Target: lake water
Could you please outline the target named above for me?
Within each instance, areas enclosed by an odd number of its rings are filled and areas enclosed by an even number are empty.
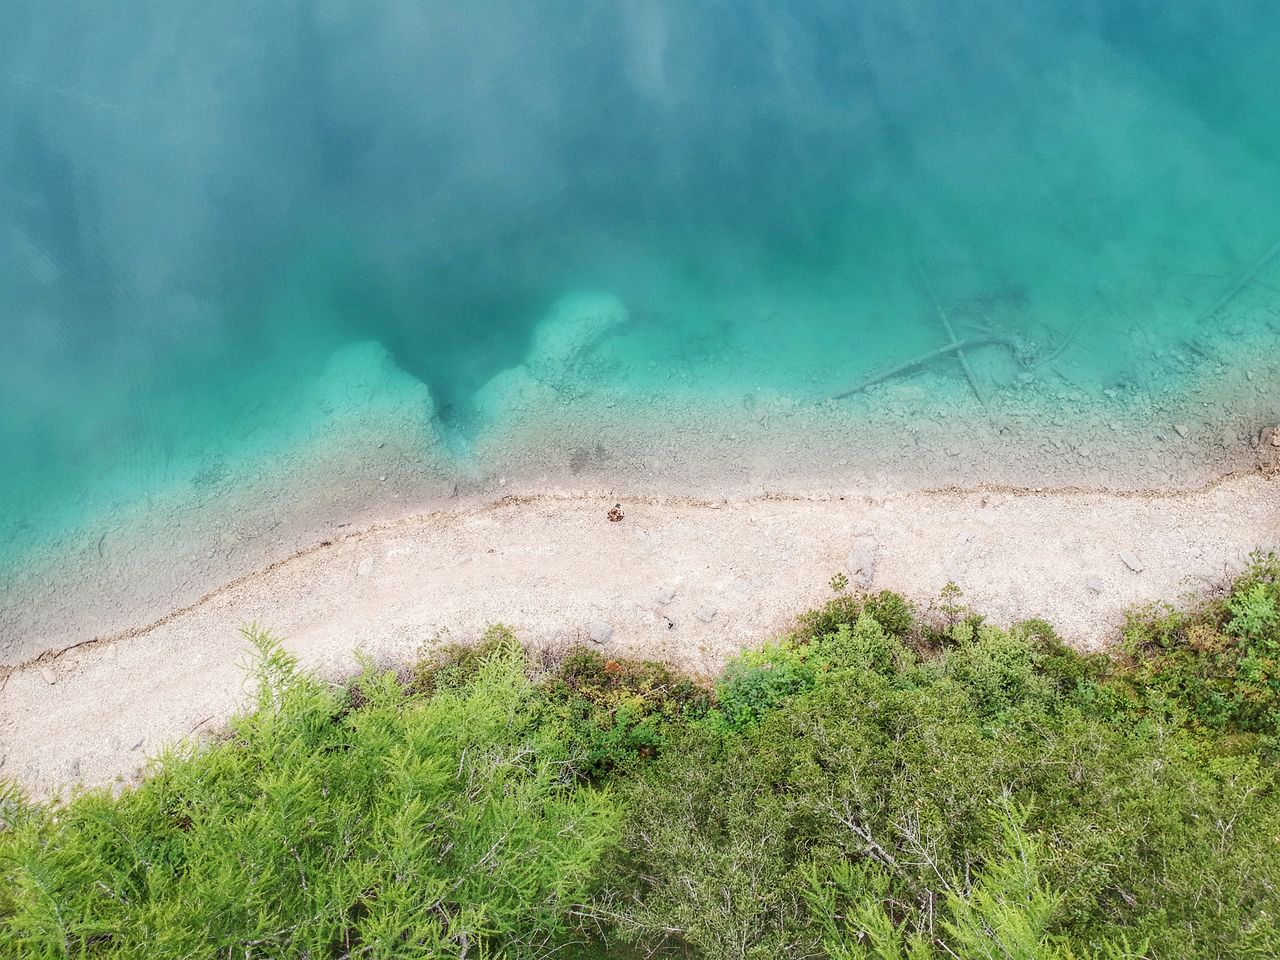
[[[416,471],[438,489],[515,474],[554,430],[604,417],[614,438],[655,418],[699,443],[736,443],[730,409],[745,423],[778,423],[883,370],[972,337],[967,374],[953,351],[840,402],[830,417],[964,420],[1071,405],[1063,430],[1162,431],[1169,439],[1224,429],[1224,450],[1280,411],[1273,374],[1280,319],[1280,7],[1258,0],[780,2],[411,3],[8,0],[0,51],[0,558],[12,578],[33,554],[75,548],[109,566],[111,537],[163,509],[170,518],[252,487],[257,517],[297,506],[301,490],[354,472],[385,485]],[[609,452],[576,436],[538,469],[571,477]],[[151,532],[160,558],[207,550],[168,521]],[[1189,425],[1148,422],[1176,396],[1194,397],[1204,416]],[[404,481],[395,494],[411,500],[426,488]],[[332,523],[355,495],[331,503]]]

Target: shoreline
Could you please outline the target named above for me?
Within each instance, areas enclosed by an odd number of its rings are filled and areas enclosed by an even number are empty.
[[[1194,491],[1217,478],[1280,465],[1280,449],[1262,440],[1280,419],[1280,358],[1269,350],[1280,309],[1269,295],[1247,309],[1259,335],[1201,352],[1160,354],[1163,367],[1195,369],[1164,381],[1153,375],[1118,390],[1087,384],[1069,356],[1015,378],[1009,369],[990,371],[992,391],[980,405],[953,368],[927,368],[839,402],[804,399],[748,375],[733,356],[699,360],[697,380],[686,365],[658,371],[643,384],[629,379],[625,337],[635,334],[622,303],[607,296],[565,299],[540,325],[523,363],[500,372],[446,419],[425,383],[400,368],[380,342],[347,343],[332,353],[312,378],[296,385],[285,409],[245,426],[244,446],[194,447],[159,487],[130,476],[127,464],[59,504],[65,516],[53,524],[35,508],[15,513],[24,532],[0,549],[0,669],[159,619],[306,547],[373,524],[426,511],[461,509],[517,491],[747,499],[773,491],[805,496],[882,496],[931,490],[1016,487],[1034,490]],[[830,371],[790,377],[793,389],[825,393]]]
[[[836,418],[814,426],[811,410],[752,435],[720,421],[703,426],[677,409],[669,418],[585,425],[579,412],[560,421],[514,418],[467,467],[447,466],[416,448],[414,431],[393,423],[345,423],[331,435],[299,444],[269,469],[251,464],[243,476],[228,477],[216,493],[196,499],[184,490],[109,514],[80,533],[69,533],[25,566],[9,568],[0,600],[0,668],[27,663],[44,655],[128,631],[199,601],[212,591],[316,545],[380,523],[424,513],[465,509],[510,495],[604,495],[741,500],[768,495],[808,497],[876,496],[943,491],[1099,492],[1114,496],[1178,496],[1203,490],[1222,480],[1276,468],[1280,454],[1254,427],[1234,433],[1233,450],[1185,439],[1138,448],[1128,433],[1106,448],[1087,450],[1072,429],[1029,427],[1001,434],[988,423],[969,427],[941,415],[923,424]],[[1076,436],[1074,452],[1057,434]]]
[[[614,490],[566,489],[506,494],[496,499],[477,494],[453,500],[453,506],[421,510],[407,508],[401,515],[377,520],[305,546],[215,586],[188,603],[176,607],[160,617],[113,632],[90,636],[59,648],[45,650],[26,660],[11,664],[0,664],[0,678],[53,661],[71,652],[140,637],[245,584],[271,575],[275,570],[353,539],[359,540],[385,533],[399,526],[507,506],[531,506],[589,500],[606,501],[615,497],[628,503],[654,505],[670,504],[709,509],[744,507],[760,502],[829,503],[861,498],[874,502],[893,495],[863,491],[846,493],[765,491],[756,494],[732,493],[721,496],[702,497],[674,494],[624,494]],[[941,486],[899,492],[929,497],[946,496],[964,497],[976,494],[997,494],[1015,498],[1095,497],[1110,500],[1179,501],[1198,496],[1257,475],[1252,471],[1237,471],[1223,474],[1194,487],[1164,488],[1114,488],[1103,486],[1032,487],[995,483]],[[343,522],[343,529],[355,525]]]
[[[1210,590],[1241,566],[1252,549],[1280,549],[1280,483],[1256,473],[1218,479],[1195,491],[1043,490],[993,487],[834,494],[771,493],[738,499],[545,492],[505,497],[387,520],[296,552],[222,586],[156,620],[0,671],[0,773],[44,795],[78,781],[97,786],[135,777],[144,757],[178,738],[217,729],[244,700],[240,627],[253,621],[281,636],[305,666],[329,677],[350,673],[356,651],[390,665],[442,640],[470,641],[490,622],[506,622],[530,646],[551,650],[584,643],[625,656],[664,660],[694,674],[708,674],[737,651],[783,632],[794,616],[832,595],[827,580],[841,571],[867,590],[892,589],[927,604],[949,580],[961,586],[967,602],[1005,623],[1043,615],[1075,646],[1096,648],[1110,641],[1127,608]],[[611,524],[604,515],[614,502],[623,503],[624,521]]]

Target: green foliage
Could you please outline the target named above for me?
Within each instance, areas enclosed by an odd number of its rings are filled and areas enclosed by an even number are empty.
[[[897,594],[838,594],[781,642],[741,655],[710,691],[663,666],[574,651],[552,667],[526,658],[510,631],[496,626],[475,647],[446,646],[418,664],[407,681],[369,666],[344,689],[307,677],[271,637],[255,630],[257,698],[224,741],[199,752],[181,746],[161,758],[144,784],[117,797],[91,791],[58,808],[30,803],[0,783],[0,957],[492,957],[900,960],[1123,960],[1280,957],[1280,737],[1280,562],[1262,555],[1222,597],[1190,610],[1150,609],[1130,618],[1121,657],[1077,654],[1042,620],[1000,630],[963,605],[955,589],[923,617]]]
[[[868,670],[880,673],[889,673],[915,663],[915,659],[908,650],[892,638],[876,618],[865,608],[853,625],[843,624],[834,632],[813,641],[804,652],[813,663],[823,670],[837,669]]]
[[[798,957],[1236,957],[1277,955],[1280,812],[1274,763],[1247,743],[1203,734],[1176,699],[1154,693],[1129,669],[1073,652],[1041,621],[998,631],[951,599],[937,646],[886,630],[860,601],[839,597],[806,619],[790,643],[745,656],[729,668],[718,692],[727,721],[687,727],[625,789],[630,813],[599,904],[618,932],[658,955],[751,958]],[[1223,619],[1254,644],[1269,628],[1268,607],[1256,598],[1256,570],[1221,605]]]
[[[413,667],[411,684],[414,691],[429,695],[441,689],[457,689],[463,686],[477,674],[485,662],[496,653],[518,647],[518,641],[508,627],[493,624],[475,644],[451,643],[420,656]]]
[[[969,622],[962,622],[953,629],[956,645],[944,651],[939,663],[942,675],[956,679],[967,691],[974,706],[984,717],[999,714],[1019,705],[1047,706],[1054,695],[1054,685],[1043,671],[1036,646],[1026,634],[1018,631],[1008,632],[982,624],[975,629]]]
[[[808,904],[822,934],[822,947],[831,960],[930,960],[935,957],[1002,958],[1013,960],[1085,960],[1049,931],[1054,917],[1060,910],[1061,898],[1046,887],[1040,866],[1040,844],[1025,829],[1026,812],[1013,807],[1005,811],[1002,836],[991,858],[975,877],[935,875],[941,896],[928,892],[937,915],[931,931],[907,930],[906,922],[894,922],[884,901],[890,886],[889,867],[879,862],[837,862],[825,878],[815,870],[809,874]],[[1144,949],[1133,949],[1123,935],[1117,942],[1105,942],[1087,953],[1098,960],[1140,960]]]
[[[1187,612],[1168,607],[1143,610],[1131,616],[1124,632],[1125,661],[1116,672],[1116,678],[1130,699],[1144,709],[1185,714],[1193,723],[1218,731],[1276,736],[1280,731],[1280,562],[1274,554],[1258,555],[1224,599]]]
[[[864,597],[847,594],[838,595],[818,609],[804,613],[798,619],[798,628],[794,635],[796,642],[803,643],[834,633],[843,625],[853,627],[865,610],[889,633],[898,638],[907,638],[915,627],[915,613],[910,603],[899,595],[890,591],[882,591],[876,594]]]
[[[628,768],[639,761],[654,756],[665,741],[665,732],[671,723],[700,717],[707,711],[710,698],[707,691],[686,677],[678,676],[661,663],[609,660],[592,650],[578,649],[566,656],[556,671],[543,684],[549,708],[565,721],[569,742],[579,759],[578,766],[581,776],[597,779],[612,771]]]
[[[1275,643],[1280,624],[1280,610],[1277,606],[1277,592],[1275,583],[1255,582],[1231,596],[1227,603],[1229,618],[1225,625],[1225,632],[1247,643]]]
[[[970,612],[968,607],[963,603],[963,591],[955,582],[949,581],[943,586],[937,608],[945,619],[949,629],[954,627]]]
[[[0,904],[0,955],[8,957],[427,957],[471,955],[540,956],[566,935],[568,910],[587,896],[594,866],[616,832],[620,809],[610,793],[566,784],[566,765],[572,764],[561,728],[543,717],[520,650],[501,645],[477,664],[468,682],[427,699],[406,694],[392,674],[365,673],[358,682],[360,706],[352,710],[348,696],[298,672],[292,660],[264,633],[249,637],[260,652],[257,709],[235,720],[229,740],[202,752],[178,751],[164,756],[142,786],[115,799],[104,793],[84,793],[62,809],[9,812],[0,857],[5,894]]]
[[[916,626],[916,615],[911,603],[897,593],[885,590],[868,597],[864,609],[888,634],[900,639],[907,639]]]
[[[1103,677],[1110,666],[1109,658],[1104,654],[1082,654],[1072,649],[1061,639],[1052,625],[1042,619],[1033,619],[1018,624],[1014,631],[1025,637],[1035,652],[1037,669],[1059,694],[1080,693]]]
[[[741,729],[756,723],[766,714],[796,694],[810,688],[814,682],[814,671],[801,657],[783,647],[768,647],[762,654],[748,655],[728,667],[716,690],[719,719],[730,729]]]

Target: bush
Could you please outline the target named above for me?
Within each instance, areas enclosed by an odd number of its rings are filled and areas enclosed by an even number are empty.
[[[579,757],[578,768],[582,776],[594,780],[654,756],[665,741],[665,731],[670,723],[701,717],[709,707],[710,697],[707,691],[686,677],[677,676],[663,664],[607,659],[592,650],[581,649],[570,652],[543,684],[549,708],[565,721],[570,746]]]
[[[807,895],[811,914],[818,919],[824,953],[835,960],[924,960],[936,956],[971,958],[1027,958],[1031,960],[1070,960],[1082,957],[1051,934],[1050,926],[1062,900],[1045,884],[1040,867],[1041,844],[1025,831],[1026,812],[1011,806],[1004,812],[1003,835],[993,856],[976,875],[947,877],[936,873],[940,896],[930,891],[931,907],[939,912],[930,934],[908,929],[883,905],[891,884],[890,868],[897,865],[886,855],[887,864],[874,861],[856,864],[845,861],[835,864],[825,876],[815,870],[810,874]],[[1126,936],[1087,952],[1100,960],[1141,960],[1146,945],[1134,948]]]
[[[841,624],[836,631],[813,641],[808,648],[812,661],[824,669],[868,670],[888,674],[915,662],[914,658],[902,644],[893,639],[869,610],[864,610],[854,625]]]
[[[476,648],[446,647],[419,663],[408,680],[369,667],[344,690],[306,677],[272,640],[258,633],[258,700],[223,742],[199,752],[183,747],[163,756],[144,784],[117,797],[91,791],[60,807],[31,804],[0,784],[0,955],[19,957],[559,957],[571,960],[659,956],[749,960],[1017,957],[1033,960],[1280,956],[1280,800],[1277,744],[1280,563],[1261,556],[1223,596],[1193,609],[1156,608],[1131,617],[1121,657],[1076,654],[1041,620],[1002,631],[961,605],[954,589],[925,617],[894,594],[836,597],[781,642],[741,655],[710,691],[664,667],[575,650],[554,666],[531,663],[505,628],[493,628]]]
[[[836,624],[828,634],[753,654],[730,666],[719,690],[725,722],[689,726],[625,789],[629,814],[621,847],[606,870],[612,881],[601,901],[616,931],[657,955],[721,957],[1123,957],[1154,956],[1272,956],[1280,949],[1275,922],[1280,861],[1272,842],[1280,826],[1275,767],[1254,751],[1173,724],[1167,704],[1153,710],[1128,697],[1136,678],[1121,671],[1109,677],[1105,658],[1074,655],[1043,622],[1003,632],[962,611],[946,625],[944,647],[923,659],[868,614],[838,600],[807,621]]]
[[[1280,732],[1280,562],[1274,554],[1258,554],[1224,599],[1187,612],[1167,607],[1145,610],[1131,615],[1123,633],[1125,660],[1115,672],[1115,681],[1144,709],[1185,715],[1192,723],[1215,731],[1273,736]]]
[[[413,692],[430,695],[440,690],[459,689],[475,677],[486,662],[494,655],[518,645],[513,632],[507,627],[499,624],[490,626],[475,644],[450,643],[420,655],[412,669],[411,688]]]
[[[916,627],[916,614],[910,602],[898,594],[885,590],[873,595],[861,596],[843,594],[830,600],[819,609],[807,612],[798,617],[794,639],[799,643],[806,643],[835,633],[841,626],[853,628],[865,611],[888,633],[899,639],[906,639]]]
[[[519,649],[499,644],[477,664],[466,684],[439,689],[431,699],[407,695],[393,674],[366,673],[359,682],[364,705],[347,710],[343,695],[304,675],[265,634],[252,635],[262,655],[256,710],[235,720],[229,740],[202,752],[180,751],[164,756],[142,786],[115,799],[103,792],[82,793],[61,810],[22,807],[0,839],[0,871],[6,892],[0,903],[0,955],[15,957],[424,957],[499,952],[505,956],[543,956],[567,935],[570,908],[588,896],[595,865],[616,834],[621,810],[610,793],[572,785],[562,729],[543,719]]]
[[[802,658],[782,647],[772,647],[757,655],[748,655],[729,665],[716,689],[719,719],[730,729],[741,729],[756,723],[765,715],[799,692],[809,689],[814,684],[814,671]]]
[[[1060,694],[1080,693],[1103,677],[1110,666],[1110,659],[1104,654],[1082,654],[1072,649],[1061,639],[1052,625],[1040,618],[1019,623],[1015,628],[1015,632],[1024,636],[1031,644],[1035,654],[1038,669]]]

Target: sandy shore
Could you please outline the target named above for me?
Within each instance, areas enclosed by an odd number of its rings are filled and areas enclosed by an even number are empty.
[[[313,544],[416,512],[469,509],[516,491],[744,499],[779,493],[826,499],[874,491],[894,495],[944,487],[1000,486],[1055,489],[1104,486],[1115,491],[1194,491],[1224,475],[1274,467],[1279,448],[1259,438],[1280,416],[1274,390],[1237,390],[1231,406],[1185,401],[1141,410],[1143,425],[1109,423],[1090,412],[1051,416],[1019,394],[993,396],[986,416],[964,405],[963,383],[939,374],[884,393],[884,410],[847,410],[835,404],[805,405],[749,392],[729,403],[681,393],[645,398],[639,409],[601,397],[566,404],[550,398],[509,413],[484,430],[469,457],[454,459],[422,440],[426,427],[412,412],[411,396],[389,414],[359,409],[320,422],[313,435],[272,449],[268,460],[245,459],[210,483],[181,483],[165,493],[91,514],[37,556],[0,573],[0,667],[15,667],[49,653],[136,628]]]
[[[1048,617],[1074,644],[1097,647],[1113,637],[1126,609],[1146,602],[1205,592],[1239,569],[1252,549],[1280,549],[1280,482],[1255,474],[1232,477],[1192,491],[1150,493],[1000,488],[790,497],[768,496],[717,501],[549,493],[467,505],[378,524],[300,553],[237,580],[151,624],[137,623],[117,635],[45,655],[0,676],[0,773],[43,795],[80,781],[94,786],[135,777],[147,756],[178,737],[215,731],[244,699],[246,650],[237,628],[254,621],[281,635],[306,666],[336,677],[351,670],[355,650],[387,663],[402,661],[434,641],[472,639],[491,622],[509,623],[528,643],[553,648],[588,642],[621,655],[661,658],[697,673],[711,673],[735,652],[786,629],[793,615],[831,595],[828,580],[840,571],[874,589],[891,588],[928,603],[949,579],[962,587],[969,602],[1004,623],[1032,616]],[[610,523],[605,514],[620,499],[625,519]]]
[[[217,439],[196,434],[158,477],[127,462],[46,503],[0,498],[0,671],[139,628],[303,549],[381,523],[432,510],[467,511],[515,491],[749,499],[776,493],[830,500],[880,491],[895,497],[941,487],[1095,488],[1119,491],[1195,491],[1225,475],[1280,468],[1274,428],[1280,418],[1280,354],[1273,349],[1280,330],[1280,302],[1269,293],[1258,302],[1241,303],[1241,338],[1193,337],[1168,350],[1135,328],[1133,375],[1104,390],[1079,354],[1026,370],[999,350],[971,358],[989,386],[983,404],[953,368],[928,366],[839,401],[819,399],[866,368],[866,359],[833,350],[819,365],[788,370],[783,392],[731,350],[637,369],[628,339],[645,333],[614,296],[567,296],[539,325],[522,363],[497,373],[464,404],[442,412],[426,383],[400,368],[384,345],[371,341],[341,345],[312,375]]]
[[[38,793],[135,777],[145,758],[179,737],[216,731],[244,699],[246,649],[238,628],[255,621],[283,637],[305,665],[335,677],[351,672],[356,650],[398,664],[440,639],[472,640],[490,623],[507,622],[527,643],[554,648],[589,642],[621,655],[661,658],[695,673],[712,673],[734,652],[784,631],[795,614],[831,595],[828,580],[841,571],[862,588],[892,588],[926,604],[954,580],[974,606],[1003,622],[1046,616],[1076,645],[1095,647],[1113,638],[1127,608],[1220,585],[1255,548],[1280,548],[1280,472],[1278,361],[1271,350],[1231,354],[1201,346],[1163,356],[1161,363],[1201,370],[1192,387],[1171,375],[1097,392],[1080,385],[1073,359],[1003,381],[979,408],[954,370],[931,370],[837,403],[795,398],[744,378],[729,356],[695,384],[688,369],[662,370],[640,391],[617,386],[627,366],[621,331],[629,330],[621,304],[607,297],[551,312],[522,363],[497,375],[472,398],[470,429],[459,433],[441,416],[426,385],[398,368],[380,343],[347,344],[289,401],[295,417],[277,431],[268,418],[238,446],[201,452],[155,491],[103,483],[77,521],[0,572],[0,771]],[[810,374],[815,395],[838,370]],[[22,530],[40,528],[40,517],[18,512]],[[1280,322],[1270,304],[1260,330]],[[619,501],[626,519],[605,519]]]

